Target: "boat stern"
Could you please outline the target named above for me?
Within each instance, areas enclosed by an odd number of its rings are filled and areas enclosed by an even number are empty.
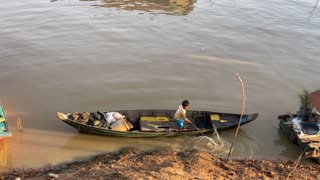
[[[256,113],[252,114],[243,116],[242,121],[241,119],[241,124],[245,124],[250,122],[256,120],[259,115],[258,113]]]

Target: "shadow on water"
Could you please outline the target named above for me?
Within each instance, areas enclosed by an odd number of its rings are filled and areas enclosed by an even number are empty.
[[[178,149],[182,146],[180,145],[185,143],[186,139],[190,139],[195,137],[188,136],[176,137],[167,137],[145,138],[132,138],[120,137],[104,136],[88,134],[79,132],[68,139],[64,145],[63,144],[63,149],[82,149],[90,151],[95,152],[101,151],[102,146],[103,152],[114,151],[118,150],[125,147],[132,147],[141,149],[145,150],[146,149],[150,149],[160,147],[166,147],[174,149]],[[80,143],[85,142],[87,143]]]
[[[69,161],[76,160],[85,160],[91,157],[99,154],[118,151],[118,150],[126,147],[130,147],[139,149],[143,150],[147,150],[161,147],[171,149],[177,150],[181,150],[181,147],[185,144],[186,140],[194,138],[189,136],[179,137],[170,137],[148,138],[134,138],[118,137],[102,136],[82,133],[80,132],[68,138],[68,140],[59,148],[60,154],[61,154],[59,158],[65,156],[64,163]],[[72,157],[69,156],[69,152],[73,153]]]
[[[294,159],[298,157],[300,153],[298,145],[295,144],[291,142],[288,138],[282,131],[279,127],[277,131],[279,139],[274,140],[274,145],[277,146],[281,146],[285,148],[279,152],[280,155],[290,159]]]
[[[100,0],[99,2],[94,0],[79,0],[82,1],[94,1],[98,3],[92,6],[94,6],[108,8],[114,8],[118,10],[133,11],[138,11],[142,13],[147,13],[145,12],[156,14],[164,14],[168,15],[181,16],[186,15],[191,12],[194,8],[194,3],[197,1],[193,0],[133,0]]]

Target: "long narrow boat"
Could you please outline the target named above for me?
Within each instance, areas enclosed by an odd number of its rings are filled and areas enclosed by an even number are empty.
[[[101,126],[88,125],[88,123],[80,122],[72,119],[72,113],[65,114],[60,112],[57,113],[59,119],[78,130],[82,132],[99,135],[109,136],[132,137],[162,137],[160,136],[168,137],[173,136],[196,135],[206,133],[213,132],[215,127],[219,131],[236,127],[240,119],[240,114],[220,113],[205,111],[187,111],[187,117],[192,120],[192,124],[186,123],[186,127],[180,131],[177,127],[174,118],[175,110],[121,110],[119,111],[115,111],[126,117],[125,118],[127,123],[128,121],[132,126],[126,131],[113,130],[107,127]],[[241,123],[243,125],[255,120],[258,116],[257,112],[254,114],[247,114],[243,116]],[[102,112],[103,115],[108,112]],[[96,113],[90,113],[91,115]]]
[[[3,107],[0,104],[0,140],[4,139],[11,136],[11,133],[8,126],[8,120],[5,114]]]

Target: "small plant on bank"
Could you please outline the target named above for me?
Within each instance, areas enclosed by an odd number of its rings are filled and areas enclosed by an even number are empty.
[[[302,89],[298,94],[299,99],[300,103],[299,117],[303,119],[301,120],[308,120],[312,112],[312,109],[313,107],[310,101],[308,96],[309,94],[308,90],[304,89]]]

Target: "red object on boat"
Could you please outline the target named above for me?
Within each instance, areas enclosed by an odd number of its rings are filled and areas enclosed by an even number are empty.
[[[309,99],[318,112],[320,112],[320,90],[316,90],[318,91],[313,92],[308,95]]]

